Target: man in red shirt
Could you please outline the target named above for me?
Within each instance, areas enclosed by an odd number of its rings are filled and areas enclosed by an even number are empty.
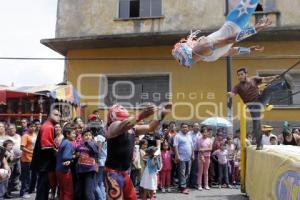
[[[50,186],[52,189],[54,182],[55,178],[56,156],[57,148],[54,141],[55,135],[54,128],[55,124],[60,122],[61,113],[56,109],[52,110],[48,119],[42,126],[38,135],[33,154],[32,164],[32,168],[38,172],[38,180],[37,187],[36,200],[48,200],[49,190]]]
[[[280,79],[278,75],[275,76],[263,77],[256,76],[248,77],[247,70],[246,68],[241,68],[237,70],[239,82],[233,89],[231,92],[227,92],[229,96],[232,97],[238,94],[247,106],[250,112],[252,118],[253,124],[253,132],[255,135],[257,142],[257,150],[261,150],[263,146],[261,142],[262,138],[261,129],[261,111],[264,106],[268,105],[271,98],[272,93],[281,90],[291,89],[291,85],[289,83],[291,80],[291,78],[287,73],[284,77],[285,80],[278,82],[271,82],[276,79]],[[269,83],[267,87],[261,93],[258,86],[263,83]]]

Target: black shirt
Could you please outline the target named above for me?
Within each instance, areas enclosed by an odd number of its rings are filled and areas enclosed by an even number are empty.
[[[107,140],[107,157],[105,165],[107,167],[116,170],[124,171],[128,170],[132,161],[135,142],[135,134],[132,128],[130,130],[114,138],[108,139]]]
[[[292,140],[290,142],[285,139],[285,137],[283,137],[283,144],[286,145],[290,145],[297,146],[297,143],[293,134],[292,135]]]
[[[157,147],[156,141],[161,139],[161,135],[157,132],[153,134],[151,134],[147,133],[143,138],[143,139],[147,140],[148,144],[148,147],[155,146],[153,147]]]

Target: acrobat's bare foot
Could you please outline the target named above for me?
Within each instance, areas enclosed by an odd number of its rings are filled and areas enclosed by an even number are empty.
[[[263,18],[259,20],[259,21],[255,26],[256,31],[258,32],[266,28],[272,24],[272,22],[269,18],[265,17],[263,17]]]

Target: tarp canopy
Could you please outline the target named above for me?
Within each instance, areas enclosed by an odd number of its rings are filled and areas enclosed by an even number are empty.
[[[22,94],[29,95],[44,95],[60,101],[63,101],[78,105],[80,104],[80,99],[78,93],[73,87],[71,84],[64,84],[62,85],[53,85],[37,86],[33,86],[27,87],[29,86],[19,87],[9,87],[5,89],[1,88],[0,87],[0,91],[10,91],[11,98],[16,97],[22,97]],[[6,98],[10,98],[8,97],[6,92],[2,92],[1,94],[0,92],[0,103],[2,99],[5,103],[6,102]],[[19,94],[21,96],[16,96]]]
[[[16,91],[4,89],[5,88],[1,88],[0,91],[0,105],[6,105],[7,103],[7,99],[10,98],[15,98],[35,96],[40,96],[37,94],[25,92]]]

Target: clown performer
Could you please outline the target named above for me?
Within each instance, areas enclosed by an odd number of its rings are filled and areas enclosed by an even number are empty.
[[[251,16],[254,12],[257,6],[259,0],[240,0],[240,2],[228,15],[224,24],[220,29],[213,33],[207,36],[202,36],[198,38],[197,36],[200,31],[191,32],[191,34],[186,38],[181,39],[178,43],[176,43],[172,51],[172,55],[178,63],[186,67],[191,68],[192,64],[193,64],[199,61],[203,61],[210,62],[218,60],[221,56],[232,56],[244,54],[248,54],[252,52],[260,52],[264,50],[264,47],[260,47],[259,45],[248,47],[233,47],[234,43],[239,42],[253,35],[269,26],[272,22],[267,18],[263,18],[253,27],[247,27],[248,22]]]
[[[134,187],[128,174],[128,171],[133,158],[133,154],[135,142],[135,136],[153,132],[157,129],[161,122],[167,114],[171,112],[172,106],[171,104],[167,104],[160,108],[156,108],[153,106],[146,106],[141,112],[135,116],[130,116],[127,109],[120,105],[116,104],[109,108],[107,120],[107,131],[106,135],[107,139],[107,159],[105,165],[105,182],[108,199],[119,200],[125,199],[128,200],[136,200],[137,198]],[[147,125],[138,125],[138,122],[154,114],[154,113],[158,109],[156,119],[152,121]]]

